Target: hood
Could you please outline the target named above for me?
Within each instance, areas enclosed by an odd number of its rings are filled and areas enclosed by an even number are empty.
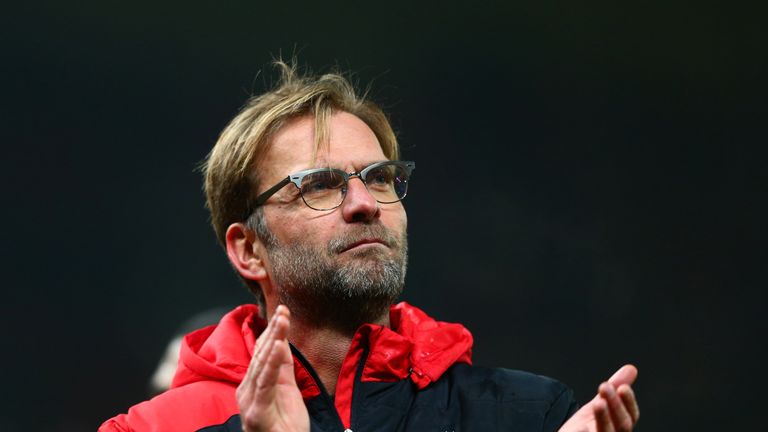
[[[421,389],[436,380],[455,363],[471,363],[472,334],[461,325],[436,321],[417,308],[404,302],[393,306],[390,311],[391,328],[368,324],[362,326],[357,330],[344,363],[359,361],[361,348],[368,348],[368,355],[362,377],[363,381],[395,381],[409,377]],[[179,387],[193,382],[211,380],[229,382],[236,386],[244,378],[253,353],[256,339],[266,327],[266,321],[260,319],[257,305],[242,305],[225,315],[218,324],[195,331],[185,336],[181,348],[178,368],[172,383],[172,388]],[[319,395],[319,389],[303,365],[294,357],[296,378],[305,398]]]
[[[170,388],[179,387],[194,382],[211,380],[228,382],[238,385],[245,376],[254,348],[256,339],[266,327],[266,322],[259,317],[257,305],[241,305],[223,316],[218,324],[209,326],[189,333],[183,338],[179,355],[178,367]]]
[[[471,353],[473,338],[470,332],[461,324],[436,321],[421,310],[405,302],[392,306],[390,313],[390,328],[367,324],[358,329],[350,351],[355,349],[355,340],[359,337],[361,345],[368,344],[369,352],[362,377],[362,381],[392,381],[409,376],[420,389],[435,381],[449,368],[456,363],[471,363]]]

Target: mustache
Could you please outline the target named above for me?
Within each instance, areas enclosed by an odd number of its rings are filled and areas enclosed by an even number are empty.
[[[344,233],[333,239],[329,242],[328,249],[331,253],[339,253],[349,248],[356,243],[367,240],[378,240],[388,247],[393,248],[399,248],[401,243],[399,238],[383,225],[378,224],[376,225],[362,225],[356,226]]]

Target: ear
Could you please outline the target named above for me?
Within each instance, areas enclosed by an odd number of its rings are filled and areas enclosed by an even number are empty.
[[[242,223],[233,223],[228,228],[225,235],[226,247],[228,257],[233,266],[243,278],[259,282],[267,278],[267,273],[265,265],[265,259],[266,255],[264,246],[253,231]]]

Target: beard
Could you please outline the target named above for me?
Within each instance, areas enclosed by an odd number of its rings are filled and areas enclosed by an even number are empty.
[[[325,246],[317,246],[299,241],[283,245],[273,241],[267,243],[267,250],[272,266],[272,278],[276,286],[280,302],[288,307],[296,318],[316,327],[328,327],[351,334],[362,324],[377,321],[387,314],[390,306],[403,291],[407,262],[407,240],[404,228],[399,238],[381,224],[356,226],[343,234],[333,239]],[[358,250],[345,250],[361,239],[379,238],[388,248],[379,246],[365,247]]]

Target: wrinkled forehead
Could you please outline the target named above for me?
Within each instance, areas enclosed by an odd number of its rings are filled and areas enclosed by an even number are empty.
[[[387,159],[375,134],[367,124],[354,115],[344,112],[336,112],[320,124],[314,116],[308,115],[292,119],[280,128],[271,138],[269,146],[260,162],[262,182],[268,182],[273,179],[280,179],[291,173],[314,167],[329,167],[347,170],[357,170],[371,163]]]

